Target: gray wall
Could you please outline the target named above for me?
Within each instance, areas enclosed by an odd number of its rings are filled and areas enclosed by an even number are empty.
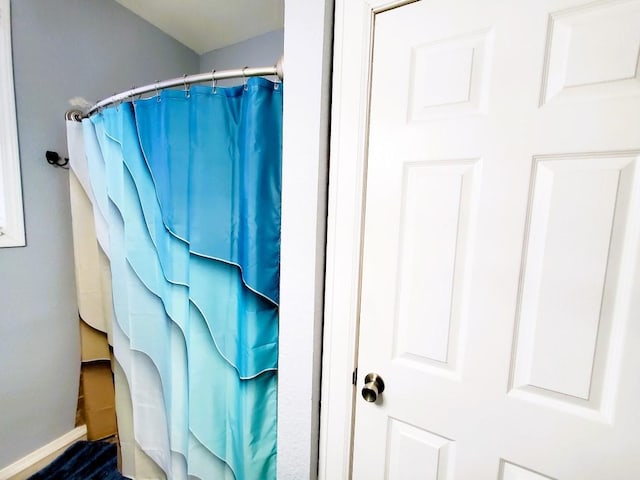
[[[23,248],[0,249],[0,469],[72,429],[74,425],[78,386],[79,358],[77,309],[75,294],[67,171],[50,167],[44,160],[45,150],[55,150],[66,156],[64,112],[70,108],[68,99],[81,96],[93,101],[130,87],[197,71],[199,67],[199,56],[113,1],[95,0],[12,0],[13,51],[22,175],[26,224],[27,246]]]
[[[274,65],[283,53],[284,35],[284,30],[277,30],[247,40],[239,43],[203,54],[200,58],[200,72],[209,72],[214,69],[219,70],[241,68],[245,66],[256,67]],[[219,85],[233,85],[241,83],[241,80],[229,79],[231,80],[220,81]]]

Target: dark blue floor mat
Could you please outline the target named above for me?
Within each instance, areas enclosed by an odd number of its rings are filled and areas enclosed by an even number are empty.
[[[116,445],[108,442],[80,441],[74,444],[49,465],[29,478],[29,480],[127,480],[117,471],[117,449]]]

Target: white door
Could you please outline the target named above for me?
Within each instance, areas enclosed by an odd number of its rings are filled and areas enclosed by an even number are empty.
[[[424,0],[375,15],[363,258],[353,479],[632,480],[640,477],[640,1],[538,0]],[[386,387],[375,403],[366,402],[359,393],[369,372],[380,374]]]

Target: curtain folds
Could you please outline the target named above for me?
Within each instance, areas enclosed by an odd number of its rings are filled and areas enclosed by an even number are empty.
[[[124,474],[144,479],[148,471],[158,468],[170,479],[275,479],[278,330],[282,100],[282,85],[254,77],[243,86],[222,88],[195,86],[188,90],[164,90],[158,96],[109,108],[85,120],[77,134],[83,136],[86,155],[71,159],[71,167],[92,206],[93,242],[79,260],[100,266],[100,258],[108,258],[112,295],[113,312],[109,332],[116,361],[116,393],[120,436],[129,432],[134,438],[121,438]],[[86,221],[87,213],[73,225],[79,230]],[[143,466],[143,454],[154,464]],[[103,305],[87,307],[107,312]]]

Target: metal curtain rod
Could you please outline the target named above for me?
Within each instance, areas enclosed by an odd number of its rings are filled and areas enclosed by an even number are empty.
[[[144,86],[131,89],[114,95],[102,100],[91,107],[87,113],[88,116],[101,108],[142,94],[157,91],[175,86],[188,85],[210,81],[234,78],[275,75],[283,81],[283,57],[280,57],[276,65],[268,67],[256,67],[252,68],[248,67],[243,68],[208,72],[169,79]]]

